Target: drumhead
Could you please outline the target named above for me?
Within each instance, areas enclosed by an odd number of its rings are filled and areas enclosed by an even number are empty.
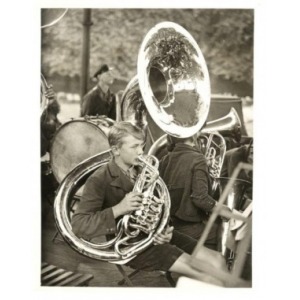
[[[67,122],[60,127],[56,133],[53,139],[50,150],[50,157],[51,167],[56,180],[60,183],[69,172],[77,165],[84,160],[96,154],[109,149],[109,146],[107,136],[104,132],[109,130],[106,128],[101,129],[101,125],[90,122],[83,119],[75,120]]]

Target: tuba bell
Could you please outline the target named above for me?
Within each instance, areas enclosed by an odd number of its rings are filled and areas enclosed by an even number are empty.
[[[149,115],[162,132],[177,137],[185,138],[193,135],[199,131],[206,121],[208,115],[210,104],[210,82],[208,70],[203,56],[199,47],[191,35],[183,28],[177,24],[170,22],[164,22],[158,24],[149,31],[141,46],[138,57],[138,62],[137,75],[129,83],[125,90],[121,100],[122,110],[122,117],[123,121],[132,120],[137,124],[148,125],[145,114]],[[135,107],[140,107],[141,113],[137,114]]]
[[[208,113],[210,102],[210,88],[208,71],[202,54],[197,44],[189,33],[176,23],[164,22],[158,24],[147,33],[141,45],[138,57],[138,76],[130,82],[130,88],[126,89],[124,93],[130,101],[123,100],[120,114],[123,121],[130,121],[143,129],[146,110],[154,121],[164,132],[179,137],[186,137],[194,135],[205,123]],[[158,175],[158,159],[151,155],[139,156],[142,170],[134,186],[135,190],[143,193],[143,209],[124,216],[117,225],[117,233],[114,238],[106,242],[96,243],[79,238],[73,233],[70,220],[70,203],[76,191],[85,181],[90,174],[107,163],[112,157],[111,151],[107,150],[89,158],[78,164],[64,179],[60,184],[54,204],[54,216],[58,230],[69,245],[78,252],[95,259],[121,264],[126,263],[152,244],[155,235],[163,231],[168,222],[170,206],[170,199],[168,190],[162,179]]]

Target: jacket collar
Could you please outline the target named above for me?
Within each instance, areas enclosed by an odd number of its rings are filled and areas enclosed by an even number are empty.
[[[186,144],[181,143],[177,143],[179,144],[176,144],[172,152],[179,152],[183,150],[186,151],[201,153],[202,152],[198,150],[194,147]]]
[[[113,179],[110,184],[112,186],[118,187],[125,191],[125,192],[129,192],[132,191],[133,187],[133,185],[131,181],[129,179],[121,170],[119,166],[115,163],[114,159],[112,159],[108,164],[108,169],[110,173],[110,174]]]
[[[96,89],[100,95],[100,96],[104,97],[105,96],[109,96],[110,95],[110,91],[109,87],[107,91],[106,94],[98,84],[94,87],[96,87]]]

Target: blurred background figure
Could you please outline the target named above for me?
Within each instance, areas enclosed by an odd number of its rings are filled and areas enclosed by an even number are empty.
[[[44,95],[48,99],[48,103],[42,114],[40,119],[41,149],[41,182],[42,186],[41,191],[42,195],[42,200],[46,199],[45,200],[51,204],[53,203],[56,188],[59,186],[53,175],[50,164],[50,150],[51,142],[57,130],[61,124],[57,116],[60,111],[60,106],[57,100],[56,94],[51,84],[44,93]]]
[[[82,101],[81,116],[90,115],[88,116],[104,115],[114,120],[116,119],[116,101],[115,96],[110,89],[110,88],[114,81],[114,77],[111,71],[113,68],[109,68],[107,64],[103,64],[96,72],[93,77],[97,80],[97,85],[85,95]]]
[[[47,152],[49,152],[50,143],[56,131],[61,124],[57,116],[60,111],[60,106],[57,101],[56,93],[54,92],[53,87],[51,84],[48,89],[45,92],[45,96],[48,100],[48,104],[46,108],[43,112],[40,120],[41,124],[41,157],[45,156]]]

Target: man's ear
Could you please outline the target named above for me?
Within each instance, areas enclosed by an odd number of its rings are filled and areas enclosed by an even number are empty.
[[[119,148],[116,146],[112,146],[111,149],[113,153],[114,156],[119,156]]]

